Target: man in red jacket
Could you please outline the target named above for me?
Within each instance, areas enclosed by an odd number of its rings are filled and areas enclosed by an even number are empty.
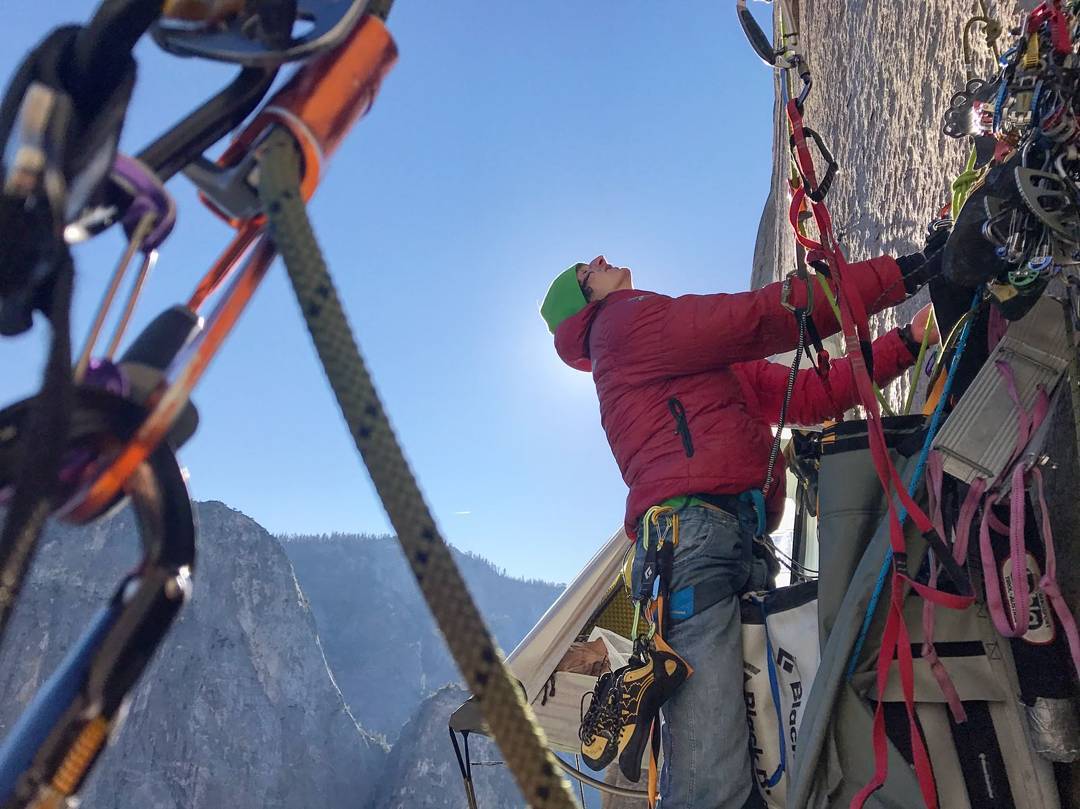
[[[777,527],[785,504],[783,457],[778,458],[764,513],[758,513],[747,494],[762,488],[789,370],[764,358],[796,348],[799,326],[791,311],[812,301],[810,315],[823,338],[840,330],[825,295],[811,295],[806,280],[790,279],[751,292],[672,297],[634,289],[630,270],[598,258],[573,266],[555,278],[541,308],[560,357],[573,368],[592,373],[599,400],[601,422],[628,490],[625,529],[635,539],[643,516],[652,506],[671,506],[679,515],[679,540],[668,585],[672,595],[691,594],[689,605],[673,618],[665,638],[695,671],[665,704],[665,765],[660,787],[664,809],[736,809],[761,805],[752,783],[742,685],[741,635],[737,595],[768,585],[768,572],[752,553],[755,537]],[[883,257],[850,265],[848,278],[871,314],[904,301],[938,270],[940,251],[897,258]],[[834,361],[824,380],[813,368],[798,372],[787,414],[790,423],[812,425],[837,416],[858,402],[851,365],[845,357]],[[884,386],[912,365],[928,320],[929,306],[907,327],[886,333],[873,342],[873,381]]]

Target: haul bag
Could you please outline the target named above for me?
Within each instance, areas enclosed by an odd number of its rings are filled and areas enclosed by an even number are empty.
[[[819,661],[817,633],[817,581],[812,581],[769,591],[745,594],[741,600],[742,636],[744,664],[744,689],[754,782],[761,796],[771,809],[782,809],[786,804],[788,774],[796,754],[799,725]]]

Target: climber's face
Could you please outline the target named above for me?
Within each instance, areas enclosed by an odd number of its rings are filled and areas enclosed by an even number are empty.
[[[617,267],[608,263],[603,255],[599,255],[587,264],[580,264],[577,270],[578,281],[588,301],[593,302],[602,300],[610,293],[620,289],[633,289],[632,278],[630,269],[625,267]]]

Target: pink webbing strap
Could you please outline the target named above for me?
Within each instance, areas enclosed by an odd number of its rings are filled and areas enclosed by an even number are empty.
[[[896,656],[908,716],[915,771],[927,809],[937,809],[936,787],[928,754],[917,723],[914,708],[914,679],[910,640],[901,610],[908,585],[924,597],[951,608],[962,608],[971,603],[971,597],[952,596],[916,583],[907,576],[906,552],[901,521],[895,500],[899,500],[920,531],[925,535],[932,530],[931,522],[908,493],[888,453],[880,416],[867,364],[872,359],[868,316],[859,292],[846,277],[846,261],[834,237],[830,215],[825,205],[808,194],[806,187],[816,185],[816,179],[798,104],[793,98],[786,107],[792,134],[792,141],[804,185],[793,194],[789,214],[797,240],[805,247],[825,254],[838,294],[842,327],[859,399],[867,414],[868,435],[871,457],[888,505],[890,545],[893,553],[893,571],[890,606],[877,667],[878,698],[874,721],[875,776],[851,802],[852,809],[860,809],[871,794],[883,785],[887,774],[888,761],[883,709],[883,697],[892,659]],[[817,242],[801,234],[797,226],[799,212],[808,196],[820,238]]]
[[[1010,521],[1006,526],[991,512],[991,498],[987,495],[980,530],[980,547],[987,593],[987,603],[995,626],[1002,635],[1009,637],[1022,637],[1028,630],[1027,614],[1030,597],[1027,574],[1025,489],[1029,478],[1039,503],[1039,532],[1044,546],[1045,567],[1037,586],[1047,597],[1065,633],[1075,671],[1080,677],[1080,637],[1075,620],[1062,595],[1056,577],[1056,556],[1041,470],[1036,464],[1029,464],[1022,458],[1023,452],[1035,431],[1041,426],[1049,411],[1049,398],[1043,388],[1038,389],[1036,400],[1030,414],[1022,407],[1012,369],[1005,361],[998,361],[997,366],[1005,381],[1009,394],[1020,413],[1017,444],[1011,459]],[[1010,611],[1006,612],[1002,600],[996,560],[990,542],[989,530],[1009,535],[1014,596]],[[998,481],[1006,477],[1004,471]]]
[[[1028,469],[1022,455],[1032,436],[1045,419],[1050,404],[1045,391],[1040,387],[1033,407],[1030,413],[1023,405],[1016,385],[1014,372],[1006,360],[998,359],[995,364],[1005,383],[1007,391],[1018,412],[1017,439],[1012,453],[1002,472],[990,487],[982,504],[983,510],[979,534],[980,550],[988,610],[998,632],[1005,637],[1022,637],[1028,630],[1027,616],[1030,593],[1027,577],[1027,553],[1025,539],[1025,492]],[[992,523],[999,523],[992,513],[992,506],[1002,499],[995,492],[1005,480],[1011,478],[1009,526],[995,525],[995,530],[1009,535],[1013,596],[1009,611],[1005,609],[990,532]]]
[[[1066,635],[1075,672],[1080,677],[1080,633],[1071,611],[1062,596],[1056,577],[1056,555],[1053,542],[1048,510],[1045,497],[1042,473],[1038,465],[1029,470],[1033,481],[1033,487],[1037,493],[1041,520],[1041,532],[1045,550],[1045,562],[1043,575],[1039,582],[1039,586],[1049,599]]]
[[[958,692],[947,671],[937,654],[934,641],[936,603],[927,599],[923,604],[922,620],[924,639],[921,650],[922,658],[927,662],[956,722],[961,724],[968,719]],[[939,537],[945,542],[947,535],[944,526],[941,499],[944,477],[943,460],[939,452],[933,451],[927,457],[927,487],[928,503],[931,519]],[[930,572],[928,584],[932,588],[936,588],[939,566],[931,556],[929,568]],[[957,564],[963,565],[964,557],[956,558],[956,548],[954,544],[953,557]]]

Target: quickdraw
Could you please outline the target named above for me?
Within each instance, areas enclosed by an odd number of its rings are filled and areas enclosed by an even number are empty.
[[[641,543],[644,550],[644,558],[639,581],[635,586],[634,617],[631,635],[635,642],[635,654],[655,643],[663,644],[666,625],[674,553],[679,541],[679,514],[671,506],[652,506],[642,519]],[[650,809],[656,805],[659,792],[659,761],[661,741],[661,718],[655,716],[649,729],[650,744],[646,793]],[[639,621],[644,608],[650,626],[644,635],[639,635]]]

